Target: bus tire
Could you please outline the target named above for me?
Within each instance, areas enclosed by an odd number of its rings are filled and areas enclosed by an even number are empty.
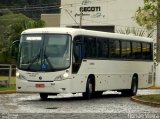
[[[93,82],[92,84],[90,77],[87,81],[86,88],[86,92],[83,93],[83,98],[88,100],[92,98],[91,97],[93,93]]]
[[[123,96],[132,96],[136,95],[138,88],[138,80],[137,76],[133,76],[131,85],[131,89],[127,89],[123,90],[120,91]]]
[[[138,86],[138,77],[137,76],[133,76],[132,80],[131,89],[129,91],[130,96],[133,96],[137,94]]]
[[[48,96],[48,94],[46,93],[40,93],[40,96],[41,100],[47,100]]]

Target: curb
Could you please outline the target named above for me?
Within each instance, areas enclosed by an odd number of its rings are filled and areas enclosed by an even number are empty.
[[[12,94],[17,92],[14,90],[8,90],[6,91],[0,91],[0,94]]]
[[[132,101],[143,104],[155,107],[160,107],[160,103],[147,101],[141,100],[136,98],[136,96],[132,96],[131,99]]]
[[[155,86],[148,88],[150,89],[160,89],[160,87],[153,87]]]

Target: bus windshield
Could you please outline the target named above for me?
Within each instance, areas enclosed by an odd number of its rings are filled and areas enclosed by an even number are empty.
[[[62,70],[68,68],[70,65],[70,48],[71,36],[62,34],[26,34],[21,36],[19,53],[18,62],[18,68],[22,70],[31,71],[53,71]]]

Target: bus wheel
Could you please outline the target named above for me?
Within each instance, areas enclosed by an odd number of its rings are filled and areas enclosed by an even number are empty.
[[[44,93],[40,93],[40,96],[41,100],[47,100],[48,96],[48,94]]]
[[[89,100],[91,98],[93,91],[93,84],[90,79],[90,77],[87,82],[86,88],[86,92],[83,93],[83,98]]]
[[[136,76],[133,76],[131,85],[131,89],[122,90],[119,92],[121,92],[123,96],[132,96],[136,95],[138,88],[138,80]]]
[[[138,88],[138,80],[136,76],[133,76],[131,87],[130,91],[129,89],[130,95],[131,96],[132,96],[136,95]]]

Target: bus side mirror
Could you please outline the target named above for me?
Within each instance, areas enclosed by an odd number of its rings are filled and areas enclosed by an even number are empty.
[[[10,50],[11,56],[11,58],[15,59],[16,61],[18,56],[19,46],[20,40],[17,40],[13,42],[10,48],[11,52]]]

